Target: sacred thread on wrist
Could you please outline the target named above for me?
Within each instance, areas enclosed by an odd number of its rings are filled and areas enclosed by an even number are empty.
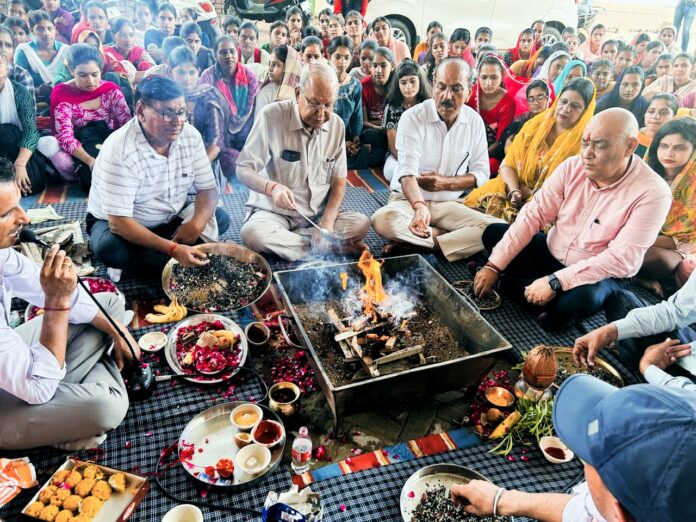
[[[71,308],[70,307],[66,308],[59,308],[45,307],[43,308],[44,312],[58,311],[62,312],[66,311],[70,311]]]
[[[274,189],[275,189],[278,184],[279,183],[273,182],[271,186],[270,191],[263,191],[265,192],[267,196],[272,196],[272,193]]]
[[[411,205],[413,210],[415,211],[417,209],[415,208],[417,204],[421,204],[427,208],[427,204],[422,200],[416,200],[418,201],[414,201]]]
[[[173,253],[175,249],[179,246],[178,243],[174,242],[173,241],[169,248],[168,252],[168,256],[171,257],[173,256]]]

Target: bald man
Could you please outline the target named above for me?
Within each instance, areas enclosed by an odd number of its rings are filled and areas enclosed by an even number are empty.
[[[284,259],[293,261],[309,257],[315,252],[337,251],[350,252],[365,249],[362,241],[369,228],[369,219],[360,213],[341,211],[345,193],[347,172],[344,123],[332,110],[338,95],[338,81],[335,71],[325,63],[316,63],[303,67],[295,99],[269,104],[257,115],[249,137],[237,161],[237,176],[251,191],[247,205],[250,209],[241,230],[243,244],[258,252],[274,254]],[[318,224],[326,232],[321,234],[303,215]]]
[[[588,316],[598,312],[612,292],[623,287],[625,280],[638,272],[647,249],[653,244],[670,208],[671,194],[668,186],[634,151],[637,145],[638,125],[633,115],[624,109],[613,108],[594,116],[583,133],[581,154],[563,162],[522,210],[513,225],[492,224],[483,233],[483,242],[490,254],[489,262],[477,273],[474,284],[475,293],[480,296],[488,292],[504,273],[501,286],[503,290],[526,301],[538,310],[538,321],[544,329],[552,330],[562,326],[568,319]],[[552,226],[547,234],[542,233],[547,226]]]
[[[484,184],[490,176],[485,127],[479,115],[465,104],[470,92],[472,70],[463,59],[449,58],[442,61],[436,71],[432,98],[406,111],[400,120],[396,138],[399,165],[391,181],[392,192],[388,204],[372,215],[372,224],[376,232],[390,241],[382,251],[383,255],[409,252],[414,248],[440,251],[450,261],[455,261],[472,255],[483,250],[482,234],[487,225],[503,221],[469,208],[462,204],[462,195],[465,190]]]

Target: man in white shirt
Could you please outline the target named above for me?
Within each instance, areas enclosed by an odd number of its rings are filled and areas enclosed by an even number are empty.
[[[338,82],[335,71],[324,62],[304,66],[296,92],[297,100],[286,100],[267,105],[256,116],[252,130],[237,161],[236,173],[240,181],[251,190],[247,206],[251,208],[240,231],[243,244],[258,252],[271,253],[288,260],[294,261],[312,254],[313,248],[341,250],[347,252],[364,249],[362,241],[369,229],[369,219],[361,213],[340,210],[345,196],[347,171],[344,123],[332,110],[338,95]],[[326,241],[305,217],[309,218],[329,233],[333,240]]]
[[[49,250],[41,268],[13,249],[21,228],[29,223],[29,218],[20,205],[20,194],[16,184],[13,165],[0,157],[0,449],[26,449],[47,445],[60,446],[64,449],[74,450],[97,446],[106,438],[105,433],[121,424],[128,408],[128,397],[119,370],[131,353],[126,343],[84,291],[77,287],[77,278],[72,262],[56,245]],[[121,301],[112,294],[102,294],[97,297],[139,355],[138,346],[123,325],[132,318],[132,312],[126,312]],[[12,296],[18,297],[44,309],[44,313],[13,330],[9,325]],[[113,341],[113,360],[106,352]]]
[[[447,58],[437,67],[432,98],[404,112],[399,124],[396,140],[398,163],[397,171],[391,182],[392,193],[386,206],[378,210],[372,217],[372,225],[376,232],[390,241],[383,251],[385,255],[406,251],[405,245],[441,251],[450,262],[471,256],[484,248],[481,238],[485,227],[500,220],[473,210],[462,204],[462,193],[466,190],[484,184],[490,177],[485,128],[480,115],[464,104],[469,97],[472,69],[460,58]]]
[[[200,241],[215,241],[229,227],[229,218],[223,209],[218,207],[219,196],[212,170],[200,133],[186,121],[188,114],[183,91],[172,79],[153,75],[139,83],[136,93],[135,118],[106,138],[95,163],[88,205],[87,228],[96,257],[108,267],[117,269],[136,270],[147,275],[159,275],[171,256],[184,266],[200,266],[207,262],[205,254],[191,247]],[[192,188],[196,195],[192,205],[187,205],[187,197]]]

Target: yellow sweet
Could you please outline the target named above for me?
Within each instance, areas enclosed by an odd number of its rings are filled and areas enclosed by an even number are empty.
[[[73,514],[71,511],[67,510],[63,510],[58,513],[59,514],[55,517],[54,522],[71,522],[73,519]]]
[[[40,492],[38,499],[41,503],[47,504],[50,502],[50,498],[55,494],[58,488],[53,485],[49,485]]]
[[[96,483],[96,479],[84,479],[78,483],[75,488],[75,494],[76,494],[83,498],[87,497]]]
[[[91,494],[101,500],[106,501],[111,497],[112,493],[112,489],[109,485],[105,480],[99,480],[91,490]]]
[[[37,517],[41,520],[49,522],[54,522],[56,517],[60,511],[59,507],[54,505],[50,505],[43,508]]]
[[[57,486],[64,482],[68,477],[69,476],[71,471],[69,470],[62,470],[55,473],[52,479],[52,484],[53,484]]]
[[[81,496],[74,494],[72,494],[66,498],[63,503],[63,509],[68,510],[72,512],[76,512],[79,508],[79,506],[82,500]]]
[[[83,480],[83,478],[81,474],[77,471],[73,470],[64,482],[71,488],[74,488],[79,482]]]
[[[125,491],[126,487],[126,478],[124,473],[116,473],[109,477],[108,483],[112,487],[114,491],[119,492],[119,493]]]
[[[45,506],[42,502],[38,501],[35,501],[27,507],[25,511],[26,515],[36,518]]]
[[[101,507],[103,502],[98,498],[94,496],[89,496],[83,500],[80,506],[80,513],[87,516],[94,517]]]
[[[98,480],[103,478],[104,474],[102,470],[97,466],[93,464],[89,464],[83,469],[82,474],[85,479],[94,479]]]

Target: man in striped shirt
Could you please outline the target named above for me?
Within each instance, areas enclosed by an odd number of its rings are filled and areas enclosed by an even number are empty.
[[[229,218],[223,209],[217,207],[219,195],[201,136],[193,126],[186,123],[188,114],[183,93],[178,85],[171,79],[155,76],[141,81],[136,92],[136,116],[105,141],[94,165],[92,186],[88,204],[87,227],[95,254],[107,267],[137,271],[150,275],[159,274],[169,258],[173,257],[184,266],[199,266],[207,263],[205,255],[191,247],[201,240],[214,241],[229,227]],[[187,205],[187,194],[193,189],[196,194],[192,207]]]

